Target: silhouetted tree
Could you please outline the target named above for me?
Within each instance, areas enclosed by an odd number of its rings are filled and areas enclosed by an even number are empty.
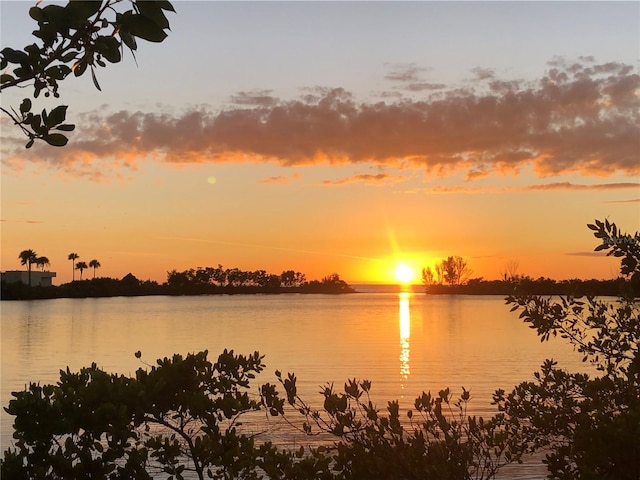
[[[37,265],[42,268],[43,273],[44,271],[45,266],[50,266],[50,262],[48,258],[45,256],[41,257],[38,257],[35,262],[36,264]]]
[[[213,275],[212,273],[212,278],[215,283],[220,286],[224,286],[227,282],[226,274],[226,270],[224,268],[221,264],[217,264],[219,265],[214,269]]]
[[[427,267],[422,269],[422,279],[424,286],[428,286],[432,285],[435,281],[434,277],[434,273],[431,269],[430,267]]]
[[[80,271],[80,280],[82,280],[82,276],[84,269],[87,269],[88,267],[86,263],[87,262],[81,261],[76,264],[75,268]]]
[[[504,281],[511,282],[518,280],[520,276],[518,272],[519,270],[519,261],[516,259],[510,259],[505,265],[501,271],[501,276]]]
[[[301,286],[306,280],[305,275],[299,272],[296,272],[292,270],[286,270],[288,271],[283,271],[281,275],[280,274],[281,284],[285,287],[292,287]]]
[[[21,265],[27,265],[28,271],[28,283],[31,287],[31,272],[32,264],[37,261],[37,255],[35,251],[30,249],[28,250],[21,251],[18,257],[21,261]]]
[[[68,259],[72,261],[72,281],[75,281],[75,259],[76,261],[79,257],[80,256],[76,253],[71,253],[68,255]]]
[[[435,265],[434,270],[435,273],[434,276],[437,284],[442,284],[444,280],[444,273],[443,266],[442,262]]]
[[[93,268],[93,277],[95,280],[96,270],[96,269],[101,267],[101,265],[99,261],[95,259],[92,259],[89,263],[89,267],[92,268]]]
[[[459,285],[464,283],[472,272],[468,267],[466,262],[461,256],[451,256],[442,261],[441,265],[445,281],[451,285]]]
[[[174,270],[167,272],[167,284],[173,287],[177,287],[179,288],[188,286],[190,282],[185,272],[179,272],[174,269]]]

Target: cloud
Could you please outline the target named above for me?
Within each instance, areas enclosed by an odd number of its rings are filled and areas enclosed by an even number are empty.
[[[493,79],[495,75],[495,73],[493,69],[478,67],[476,67],[470,70],[474,74],[475,80],[482,80]]]
[[[0,222],[17,223],[36,224],[42,224],[46,223],[44,221],[36,220],[16,220],[4,219],[0,219]]]
[[[268,107],[276,104],[278,100],[271,95],[271,90],[256,90],[258,91],[246,92],[239,92],[231,97],[232,103],[239,105],[247,105],[264,107]]]
[[[552,183],[531,185],[521,188],[522,191],[559,190],[597,191],[627,189],[640,189],[640,183],[630,182],[609,183],[601,184],[576,184],[568,182],[556,182]]]
[[[263,180],[259,180],[258,183],[263,184],[289,184],[293,182],[302,178],[302,174],[299,172],[295,172],[291,175],[283,175],[273,176]]]
[[[605,191],[627,189],[640,189],[640,183],[627,182],[596,184],[577,184],[569,182],[553,182],[555,183],[535,184],[523,186],[499,187],[492,186],[480,187],[472,187],[460,185],[448,186],[439,185],[431,188],[417,189],[408,193],[424,193],[435,194],[458,193],[495,193],[518,192],[545,191],[555,191],[559,190],[568,191]]]
[[[364,174],[356,175],[337,180],[326,180],[322,182],[322,185],[327,186],[340,186],[355,183],[380,184],[395,183],[404,179],[404,177],[382,173],[377,174]]]
[[[599,252],[588,251],[586,252],[571,252],[565,253],[565,255],[574,256],[595,257],[605,257],[607,253]]]
[[[407,90],[415,92],[430,90],[440,90],[446,88],[445,84],[438,83],[420,82],[410,83],[406,86]]]
[[[417,66],[415,63],[402,63],[400,64],[387,64],[388,67],[392,68],[392,71],[385,76],[385,79],[392,81],[403,82],[418,82],[420,79],[420,74],[431,69]]]
[[[635,203],[640,203],[640,198],[634,198],[636,199],[620,200],[606,201],[603,203],[610,204],[616,204]]]
[[[634,67],[619,63],[596,64],[586,58],[574,63],[555,58],[544,77],[535,82],[500,80],[479,69],[475,75],[487,77],[474,83],[473,87],[432,93],[424,98],[400,98],[358,103],[350,92],[340,89],[313,89],[302,97],[294,100],[274,99],[267,91],[241,92],[234,97],[235,105],[219,112],[197,108],[174,114],[123,110],[111,113],[91,112],[76,119],[77,127],[66,148],[54,148],[39,144],[26,151],[22,143],[5,142],[3,131],[2,160],[7,167],[18,169],[27,162],[38,162],[71,173],[100,177],[135,168],[140,160],[151,159],[177,165],[198,163],[247,162],[268,162],[282,166],[350,164],[364,164],[395,167],[405,162],[432,175],[445,175],[464,170],[470,180],[489,172],[515,172],[529,166],[540,177],[564,174],[609,175],[617,172],[629,175],[640,174],[640,77]],[[395,71],[387,78],[418,83],[419,68],[409,65]]]

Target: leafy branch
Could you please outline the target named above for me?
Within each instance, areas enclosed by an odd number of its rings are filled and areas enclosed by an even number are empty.
[[[170,29],[165,11],[176,12],[170,2],[165,0],[131,0],[132,9],[117,8],[124,0],[106,0],[90,1],[70,0],[65,7],[54,4],[43,7],[35,6],[30,8],[29,15],[39,26],[32,34],[40,40],[19,50],[5,46],[0,53],[0,92],[12,87],[33,88],[32,98],[37,99],[43,91],[45,97],[60,98],[59,83],[72,73],[76,77],[80,77],[89,70],[95,87],[101,90],[96,73],[96,68],[120,62],[125,48],[131,52],[134,58],[137,47],[137,38],[152,42],[162,42],[167,36],[166,30]],[[39,115],[32,112],[33,105],[30,98],[24,98],[18,110],[0,107],[3,113],[9,117],[28,139],[26,148],[30,148],[36,140],[43,140],[51,146],[65,146],[69,140],[62,132],[73,131],[76,125],[65,123],[67,106],[62,104],[49,111],[44,108]]]

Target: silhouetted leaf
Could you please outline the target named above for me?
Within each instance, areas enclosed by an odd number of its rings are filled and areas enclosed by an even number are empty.
[[[38,22],[41,22],[45,20],[45,18],[42,12],[42,9],[36,6],[29,8],[29,16]]]
[[[109,62],[114,63],[118,63],[121,59],[120,49],[120,45],[116,38],[111,36],[107,37],[101,37],[96,40],[96,46],[98,50]]]
[[[29,57],[25,52],[6,47],[0,53],[3,57],[7,61],[11,63],[22,64],[29,64]]]
[[[95,72],[93,66],[91,66],[91,73],[93,82],[95,87],[100,91],[101,91],[101,89],[96,77]]]
[[[65,120],[66,116],[66,111],[68,106],[64,105],[60,105],[51,110],[48,115],[46,120],[46,124],[48,127],[52,127],[56,125],[60,124]]]
[[[61,134],[55,133],[51,133],[53,134],[48,134],[43,137],[44,140],[50,145],[58,147],[61,147],[66,145],[68,141],[67,137]]]
[[[82,75],[86,70],[87,66],[87,62],[84,58],[76,63],[72,69],[74,76],[78,77]]]
[[[151,42],[162,42],[167,36],[163,29],[150,19],[142,15],[132,15],[128,20],[129,32],[135,36]]]
[[[25,113],[30,111],[32,107],[32,103],[30,99],[26,98],[24,98],[20,106],[20,111],[21,113]]]
[[[83,22],[99,12],[102,2],[101,0],[70,0],[70,2],[66,5],[65,10],[74,22]]]
[[[147,1],[143,1],[136,4],[140,13],[151,20],[159,27],[163,29],[169,28],[169,23],[164,14],[160,6],[157,2]]]
[[[173,6],[169,1],[165,0],[156,0],[156,2],[163,10],[167,10],[175,13],[175,10]]]
[[[123,42],[131,51],[135,51],[137,49],[137,45],[135,39],[136,38],[129,33],[129,32],[121,30],[119,34]]]
[[[43,16],[57,27],[59,31],[62,30],[68,29],[70,20],[64,7],[59,5],[51,4],[42,9]]]
[[[57,80],[62,80],[72,71],[69,67],[65,65],[57,65],[49,68],[45,71],[46,75]]]

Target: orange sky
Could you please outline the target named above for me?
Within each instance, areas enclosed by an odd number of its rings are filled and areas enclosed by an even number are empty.
[[[70,252],[78,252],[81,261],[100,260],[98,275],[121,277],[130,272],[139,278],[165,281],[167,270],[219,265],[279,273],[290,268],[315,279],[336,272],[349,283],[392,282],[399,260],[418,270],[452,254],[465,257],[475,277],[498,278],[508,261],[518,259],[521,274],[559,278],[610,278],[617,275],[618,262],[592,252],[597,243],[585,226],[596,218],[614,220],[623,230],[636,231],[640,223],[640,137],[637,3],[556,5],[514,3],[449,5],[433,2],[365,4],[240,4],[179,2],[166,43],[140,47],[137,69],[131,58],[98,73],[104,92],[94,90],[90,78],[68,79],[60,90],[77,127],[64,149],[38,145],[27,151],[18,131],[2,117],[2,270],[19,269],[18,253],[29,248],[49,258],[58,284],[71,280]],[[28,43],[30,27],[24,4],[2,2],[2,44],[17,47]],[[24,91],[2,93],[2,107],[18,104]],[[545,38],[541,38],[534,19],[540,16],[548,23]],[[327,37],[326,22],[334,26],[332,37]]]

